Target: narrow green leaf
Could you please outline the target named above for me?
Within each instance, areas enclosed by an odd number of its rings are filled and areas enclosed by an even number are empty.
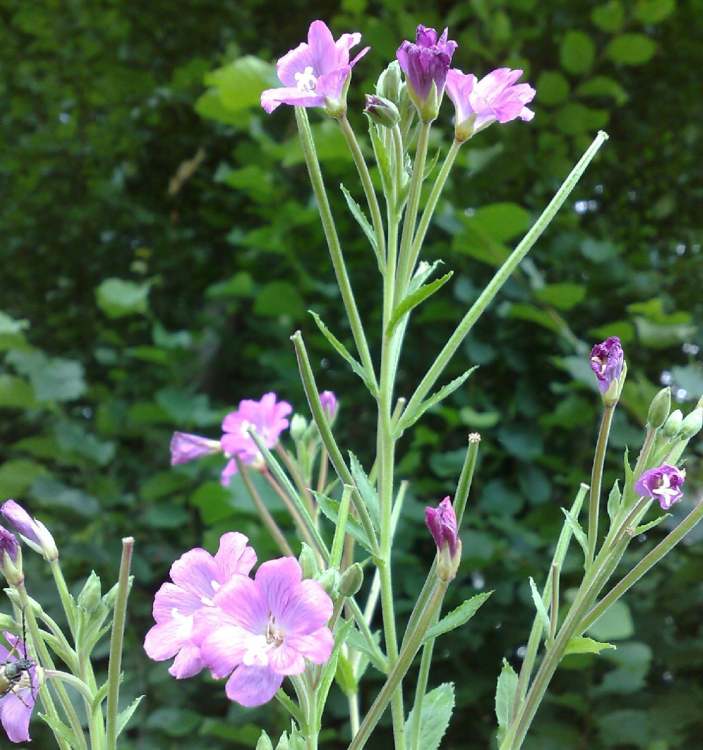
[[[379,671],[383,674],[387,672],[387,667],[381,658],[382,654],[380,650],[380,631],[373,631],[372,635],[379,650],[372,649],[367,641],[358,629],[355,628],[349,631],[347,638],[347,645],[351,648],[367,657],[370,663]],[[361,670],[358,670],[358,677],[362,674]]]
[[[354,373],[360,377],[372,395],[376,396],[376,391],[363,366],[350,354],[348,350],[331,332],[322,320],[318,314],[313,311],[309,311],[322,334],[337,352],[350,366]]]
[[[351,195],[342,182],[340,186],[350,211],[363,231],[375,252],[377,252],[377,245],[374,231],[370,223],[366,217],[361,207],[358,203]]]
[[[385,193],[390,194],[388,189],[392,183],[392,176],[391,163],[388,151],[376,125],[370,121],[369,132],[374,152],[375,157],[383,183]]]
[[[549,633],[550,623],[550,618],[542,597],[538,590],[532,576],[529,580],[532,598],[538,615],[544,627],[545,632]]]
[[[449,724],[454,707],[455,699],[453,683],[444,683],[425,695],[422,705],[419,734],[419,741],[413,744],[423,750],[437,750]],[[406,722],[406,731],[409,737],[413,726],[413,711],[411,711]]]
[[[635,528],[633,536],[637,536],[646,532],[657,526],[661,523],[667,518],[671,517],[671,514],[667,513],[649,522],[639,526]]]
[[[74,747],[77,742],[71,729],[58,718],[52,718],[44,714],[39,714],[40,718],[49,726],[56,737],[62,739],[68,743],[69,747]]]
[[[518,681],[518,676],[506,659],[503,659],[503,664],[501,672],[498,678],[495,699],[495,711],[499,728],[498,737],[499,743],[510,723],[512,712],[512,708],[516,692]]]
[[[582,548],[586,555],[588,546],[587,537],[576,518],[566,509],[562,507],[562,512],[564,513],[566,520],[574,536]]]
[[[339,514],[339,502],[317,492],[312,492],[315,498],[321,511],[333,524],[337,525]],[[351,517],[347,517],[346,531],[359,543],[368,551],[373,554],[373,550],[372,545],[361,525]]]
[[[342,656],[341,648],[347,641],[349,634],[354,628],[354,620],[342,621],[335,630],[334,636],[335,642],[334,649],[331,657],[322,669],[316,690],[316,699],[318,711],[318,715],[322,715],[333,680],[340,674],[339,660]],[[344,658],[345,664],[342,668],[343,672],[342,680],[348,680],[343,684],[350,687],[352,682],[357,683],[354,673],[348,660]],[[344,685],[340,682],[340,687],[344,690]]]
[[[451,612],[446,615],[426,632],[425,640],[434,639],[463,625],[471,619],[482,605],[486,602],[493,592],[489,591],[474,596],[466,600]]]
[[[340,688],[345,695],[350,696],[356,693],[358,688],[357,680],[355,678],[351,663],[343,654],[339,653],[337,659],[337,665],[335,675],[335,679]]]
[[[441,288],[453,275],[453,270],[441,277],[420,287],[415,291],[407,295],[395,308],[392,314],[386,330],[386,335],[390,336],[397,325],[403,317]]]
[[[368,510],[376,530],[380,530],[380,509],[378,496],[368,477],[356,456],[351,452],[349,452],[351,473],[357,488]]]
[[[564,656],[575,654],[598,654],[602,651],[608,649],[616,649],[615,645],[598,641],[587,637],[578,636],[572,638],[568,643],[564,652]]]
[[[609,495],[607,503],[607,511],[611,522],[614,520],[620,508],[622,499],[618,481],[616,480]]]
[[[143,695],[134,699],[130,705],[118,714],[116,726],[117,736],[119,736],[126,726],[132,717],[144,697]]]

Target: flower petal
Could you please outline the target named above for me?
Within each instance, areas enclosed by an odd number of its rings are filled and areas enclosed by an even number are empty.
[[[257,559],[256,553],[253,548],[248,545],[248,537],[238,532],[227,532],[221,536],[218,551],[215,556],[215,561],[220,583],[226,583],[234,574],[248,575],[255,564]]]
[[[292,557],[285,557],[263,563],[259,568],[255,577],[256,584],[266,602],[268,610],[272,613],[277,620],[285,609],[289,600],[300,584],[302,576],[302,572],[298,561]]]
[[[218,587],[217,569],[214,558],[205,550],[200,548],[195,548],[187,552],[172,564],[170,571],[170,578],[181,588],[204,599],[210,599]]]
[[[154,619],[158,623],[169,621],[174,618],[174,611],[183,615],[189,615],[193,613],[203,606],[201,597],[185,590],[170,582],[166,582],[160,587],[155,596],[152,610]]]
[[[249,641],[252,637],[250,633],[238,626],[226,624],[212,630],[204,639],[200,647],[200,654],[203,661],[217,678],[223,678],[230,674],[234,668],[240,664],[244,655],[247,651]]]
[[[310,49],[313,70],[318,76],[331,71],[337,66],[337,49],[331,31],[324,22],[320,20],[311,22],[308,33],[308,42]]]
[[[184,618],[184,620],[175,619],[154,625],[146,634],[144,645],[145,652],[153,661],[163,661],[174,657],[178,652],[189,640],[192,629],[192,618]]]
[[[291,50],[278,60],[277,65],[277,73],[280,80],[286,87],[296,88],[297,84],[295,73],[302,73],[306,67],[312,67],[312,58],[309,45],[305,43],[301,43],[296,48]]]
[[[290,644],[290,640],[286,638],[285,642],[276,648],[269,652],[268,659],[269,667],[275,672],[280,675],[295,675],[302,674],[305,670],[305,660],[302,654]]]
[[[168,670],[171,675],[178,679],[182,679],[191,677],[197,674],[203,669],[204,665],[200,650],[197,646],[191,643],[187,643],[178,653],[172,665]]]
[[[16,743],[30,741],[29,728],[29,723],[34,704],[30,690],[21,690],[19,696],[14,692],[10,692],[0,699],[0,721],[10,741]]]
[[[245,576],[237,575],[221,587],[214,599],[215,603],[225,614],[230,621],[253,634],[261,634],[265,632],[269,611],[264,594],[253,580]],[[270,563],[265,563],[262,568]]]
[[[286,638],[286,645],[300,653],[303,657],[316,664],[322,664],[328,661],[334,647],[334,639],[329,628],[324,627],[305,635],[291,635]]]
[[[287,634],[303,635],[312,633],[327,624],[332,615],[333,605],[330,597],[316,581],[303,580],[293,591],[286,602],[284,608],[275,614],[278,622]]]
[[[283,682],[283,676],[277,674],[268,668],[256,667],[249,667],[241,665],[233,672],[226,685],[226,693],[228,698],[246,707],[255,707],[266,703],[271,700]]]

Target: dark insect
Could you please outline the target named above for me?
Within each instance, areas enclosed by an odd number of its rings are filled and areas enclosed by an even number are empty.
[[[34,695],[34,687],[32,683],[31,669],[36,666],[34,661],[27,656],[26,647],[26,638],[24,618],[23,617],[22,638],[24,656],[16,659],[10,659],[14,653],[19,651],[18,647],[19,639],[16,640],[9,653],[7,660],[0,664],[0,699],[12,692],[26,707],[27,705],[18,691],[29,688]]]

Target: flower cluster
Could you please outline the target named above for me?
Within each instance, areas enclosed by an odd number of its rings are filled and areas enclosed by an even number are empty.
[[[160,661],[176,657],[168,672],[178,678],[191,677],[207,666],[216,679],[227,678],[226,691],[228,698],[248,707],[262,705],[273,697],[285,677],[304,673],[308,662],[321,665],[329,659],[333,648],[333,636],[327,624],[332,614],[332,600],[315,580],[303,580],[299,562],[290,556],[262,563],[252,579],[249,575],[256,561],[256,555],[243,534],[232,532],[223,534],[217,554],[213,557],[203,549],[190,550],[174,563],[170,572],[171,582],[164,583],[154,599],[153,614],[156,623],[147,634],[144,647],[150,658]]]

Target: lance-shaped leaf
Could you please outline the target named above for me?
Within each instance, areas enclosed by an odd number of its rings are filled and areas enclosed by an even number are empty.
[[[539,617],[546,632],[549,632],[550,626],[550,618],[542,597],[540,594],[532,577],[530,577],[529,582],[532,598]]]
[[[616,649],[616,646],[612,644],[598,641],[587,637],[578,636],[570,639],[564,651],[564,656],[576,654],[598,654],[602,651],[608,649]]]
[[[339,502],[320,493],[312,492],[322,513],[335,525],[338,523],[340,508]],[[346,532],[350,535],[368,551],[374,555],[374,547],[363,527],[354,519],[348,516],[346,523]]]
[[[426,694],[422,703],[419,731],[419,741],[413,742],[412,734],[414,709],[410,712],[406,724],[406,732],[410,740],[410,746],[420,748],[424,750],[437,750],[449,724],[454,707],[455,700],[453,683],[444,683]]]
[[[651,521],[639,526],[634,529],[633,536],[637,536],[646,532],[657,526],[665,520],[671,516],[671,514],[667,513]]]
[[[607,505],[607,510],[611,523],[615,518],[621,506],[621,501],[622,499],[618,481],[616,480],[609,494]]]
[[[386,335],[390,336],[402,318],[447,283],[454,273],[451,271],[441,277],[420,287],[406,296],[395,308],[392,314],[386,330]]]
[[[579,523],[569,510],[562,508],[566,521],[570,528],[574,536],[582,548],[585,555],[587,555],[588,543],[586,535]]]
[[[353,453],[349,452],[350,462],[350,469],[356,486],[368,510],[376,530],[380,529],[380,509],[378,496],[362,466],[357,458]]]
[[[495,712],[499,727],[498,734],[498,742],[500,743],[510,723],[513,705],[516,693],[518,681],[518,676],[507,660],[503,658],[503,664],[501,672],[498,678],[495,699]]]
[[[434,639],[463,625],[471,619],[482,605],[486,602],[493,592],[489,591],[474,596],[466,600],[429,629],[425,636],[425,640]]]
[[[340,188],[343,194],[349,209],[355,219],[363,231],[376,255],[379,264],[379,268],[382,268],[383,262],[378,252],[378,248],[374,231],[363,210],[356,200],[352,196],[344,185],[340,182]]]
[[[322,669],[316,688],[316,698],[319,716],[321,716],[333,681],[336,676],[339,683],[340,665],[340,660],[344,658],[342,669],[343,674],[341,679],[347,681],[339,684],[343,691],[347,687],[351,688],[351,683],[355,680],[354,673],[348,660],[342,656],[341,650],[354,626],[353,620],[346,621],[342,620],[335,630],[334,638],[335,644],[331,657]]]
[[[374,650],[371,645],[358,629],[355,628],[349,631],[347,638],[347,645],[351,648],[360,653],[379,671],[383,674],[387,673],[388,669],[384,656],[380,648],[380,631],[372,631],[372,637],[376,645]],[[365,670],[365,666],[360,663],[357,667],[356,675],[360,679]]]
[[[118,737],[128,724],[134,713],[140,704],[144,696],[143,695],[136,698],[124,709],[118,714],[117,721],[117,735]]]

